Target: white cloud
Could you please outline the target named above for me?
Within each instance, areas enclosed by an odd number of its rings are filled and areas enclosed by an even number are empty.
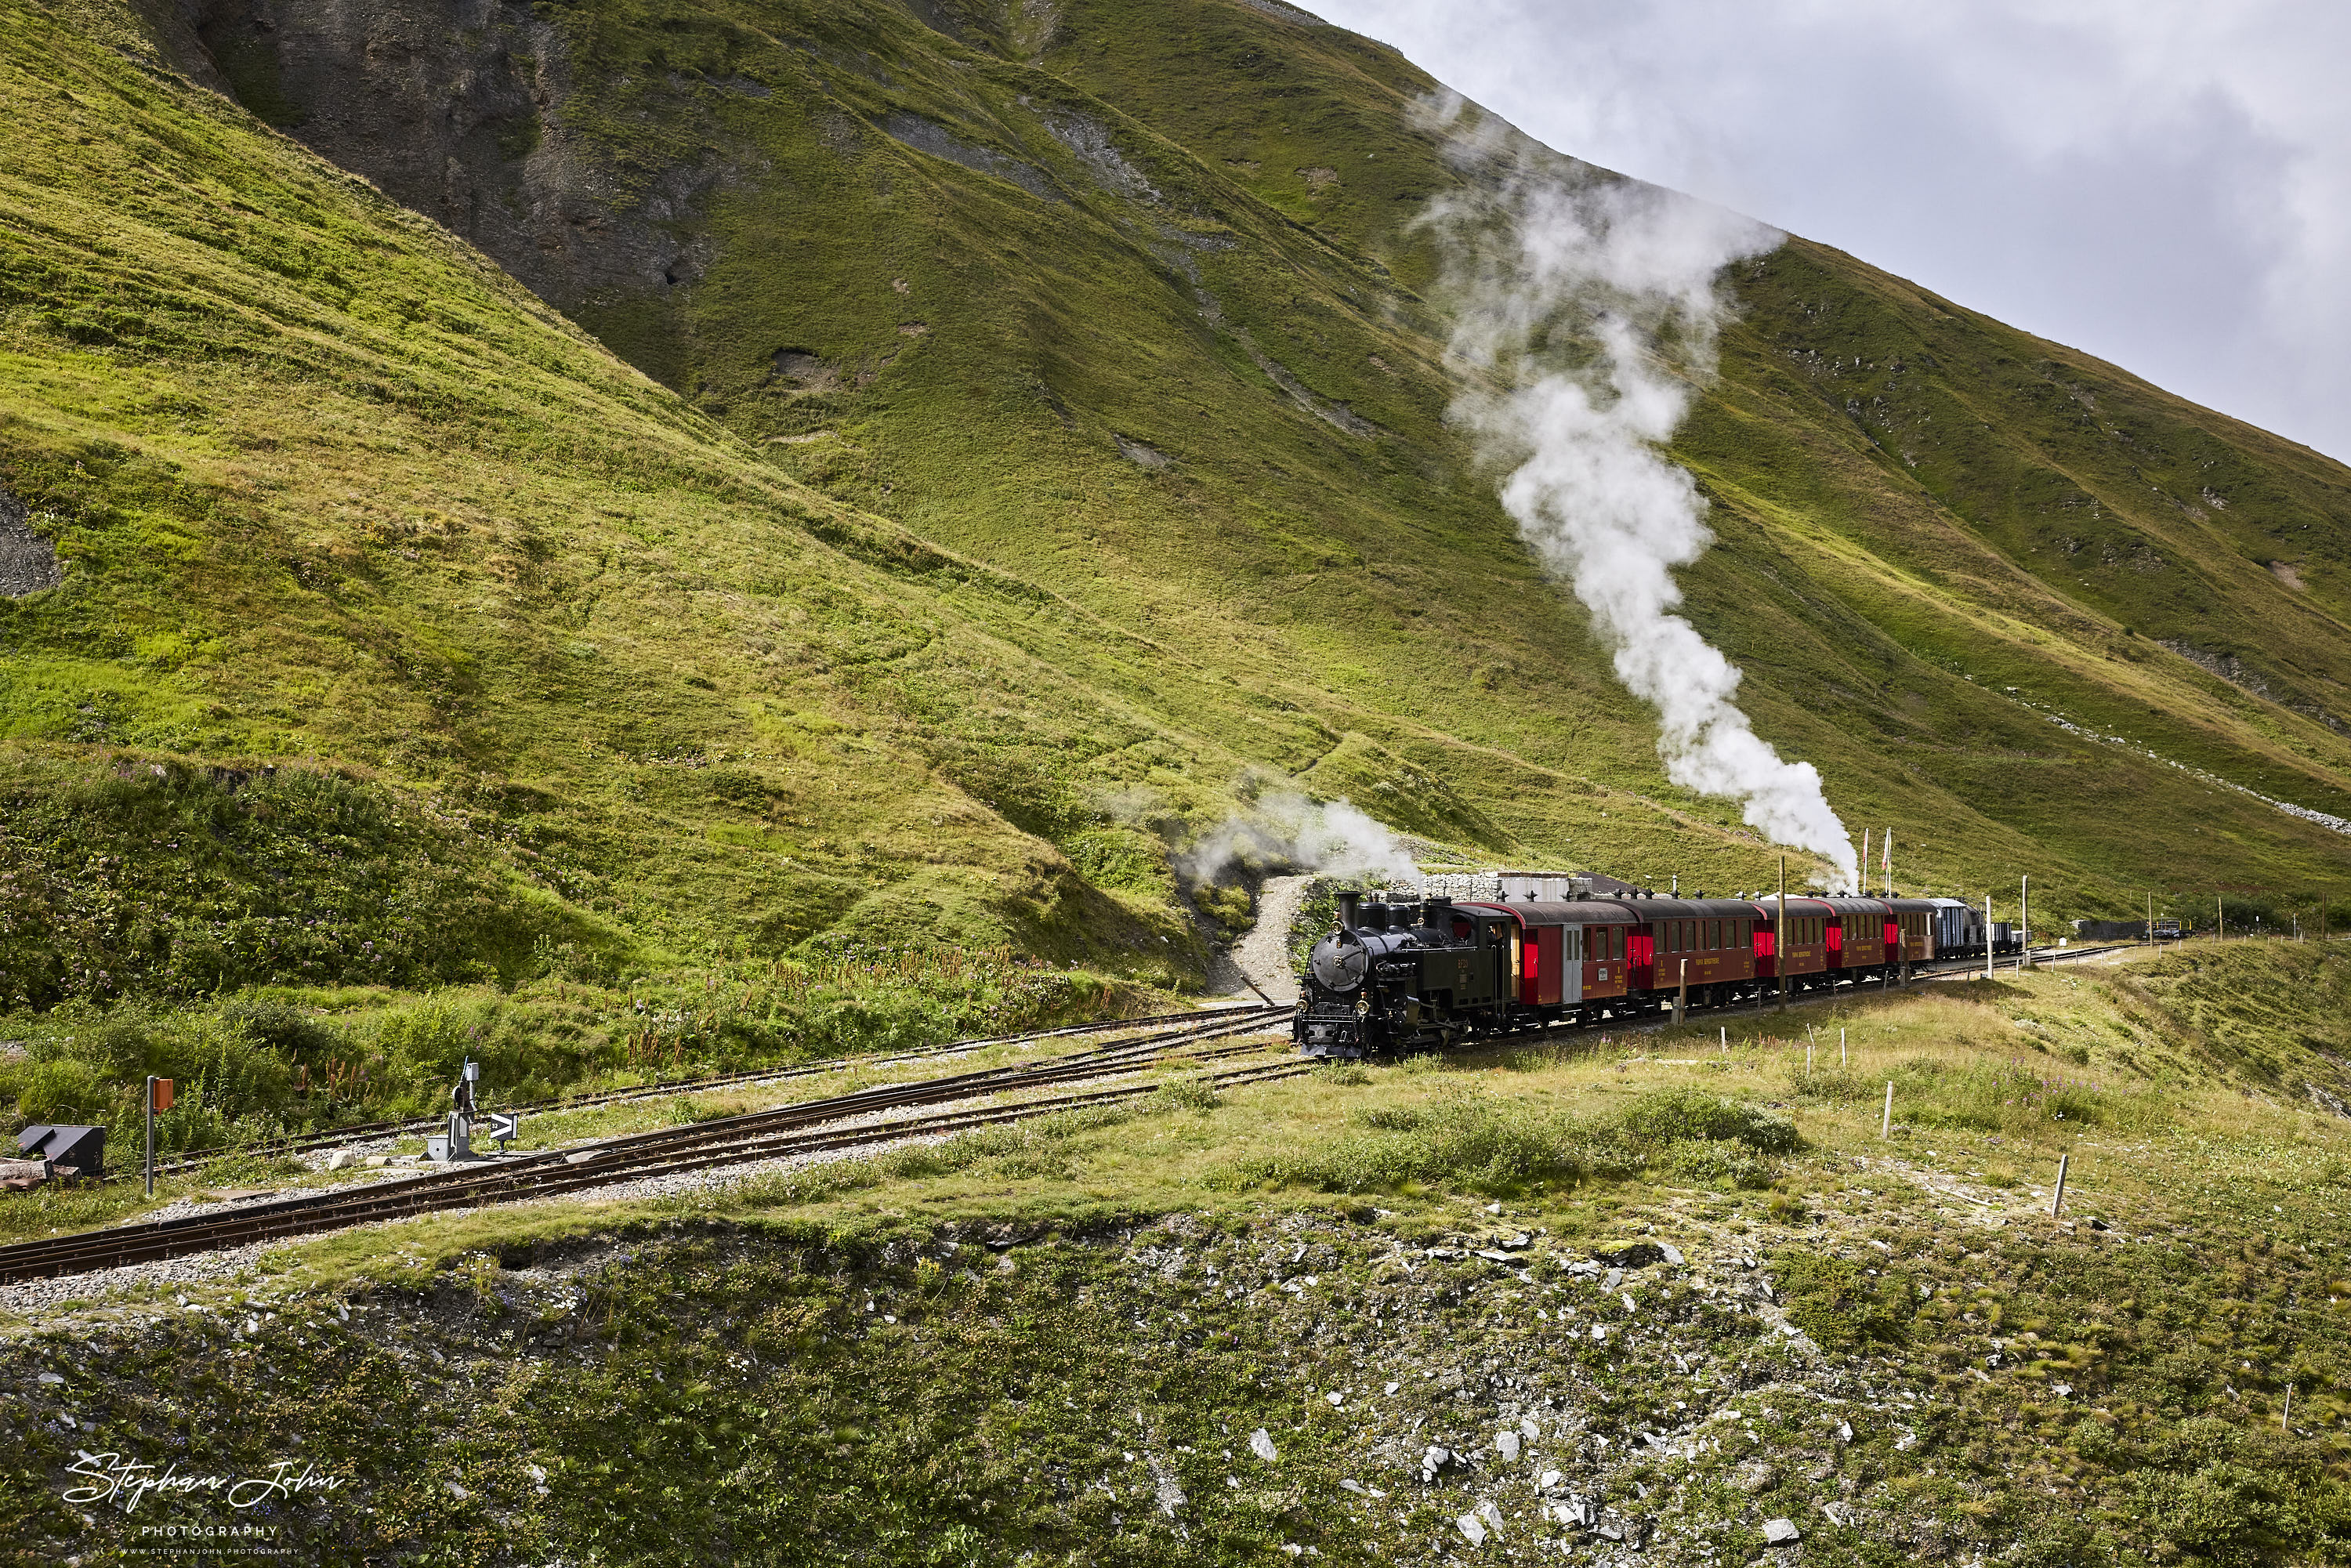
[[[1970,307],[2105,358],[2181,394],[2340,455],[2351,451],[2351,5],[2299,0],[1958,0],[1938,5],[1841,0],[1320,0],[1321,15],[1395,44],[1426,69],[1560,151],[1712,200],[1842,248]]]

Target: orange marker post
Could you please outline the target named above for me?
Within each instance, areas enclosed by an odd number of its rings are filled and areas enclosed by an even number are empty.
[[[169,1110],[172,1103],[173,1081],[150,1075],[146,1081],[145,1140],[145,1194],[152,1198],[153,1193],[155,1155],[154,1118],[156,1112]]]

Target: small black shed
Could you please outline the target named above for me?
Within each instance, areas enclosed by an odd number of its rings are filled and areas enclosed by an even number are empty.
[[[17,1136],[18,1146],[26,1158],[38,1158],[47,1163],[54,1176],[68,1171],[80,1179],[97,1179],[102,1176],[106,1129],[101,1126],[29,1124]]]

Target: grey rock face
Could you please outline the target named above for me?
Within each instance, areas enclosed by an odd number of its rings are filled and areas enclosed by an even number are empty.
[[[63,581],[62,568],[50,543],[33,531],[26,506],[5,490],[0,490],[0,597],[17,598],[58,587]]]
[[[767,96],[757,82],[672,80],[639,84],[669,112],[708,120],[700,156],[625,179],[608,152],[568,122],[575,93],[564,30],[508,0],[195,0],[193,32],[227,83],[244,105],[342,167],[366,176],[389,196],[471,241],[548,302],[564,310],[613,297],[653,298],[697,277],[708,262],[673,233],[674,221],[702,203],[734,170],[710,106],[730,96]]]

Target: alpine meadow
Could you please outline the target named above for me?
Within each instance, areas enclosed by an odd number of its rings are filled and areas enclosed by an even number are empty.
[[[472,1059],[530,1155],[895,1091],[945,1045],[953,1071],[1029,1072],[1057,1027],[1204,1029],[1278,876],[1300,876],[1270,950],[1322,934],[1338,886],[1514,866],[1719,894],[1774,888],[1870,887],[2031,905],[2035,932],[2154,918],[2313,941],[2183,946],[2120,962],[1308,1071],[1205,1052],[1172,1076],[754,1173],[413,1218],[93,1287],[0,1277],[1,1537],[26,1561],[111,1561],[179,1500],[61,1502],[99,1446],[210,1476],[309,1462],[350,1483],[271,1515],[318,1562],[1166,1563],[1499,1561],[2225,1564],[2351,1558],[2347,997],[2351,877],[2351,469],[1805,239],[1715,212],[1703,246],[1660,229],[1646,335],[1574,332],[1469,276],[1556,189],[1575,265],[1626,277],[1604,230],[1683,201],[1531,141],[1383,46],[1273,0],[0,0],[0,1092],[11,1127],[103,1125],[110,1181],[0,1192],[0,1245],[356,1182],[288,1141],[364,1125],[398,1177]],[[1532,501],[1513,465],[1562,417],[1597,430],[1680,532],[1627,556],[1573,464]],[[156,1196],[137,1180],[151,1075],[178,1082]]]

